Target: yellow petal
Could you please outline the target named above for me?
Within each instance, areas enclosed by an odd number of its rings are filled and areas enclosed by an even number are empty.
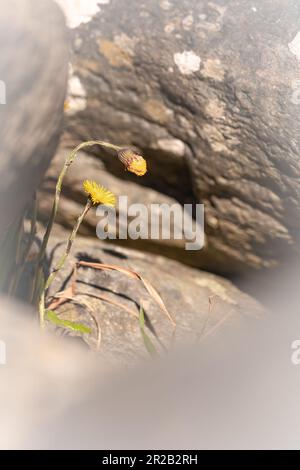
[[[83,187],[86,193],[87,193],[91,200],[94,205],[98,205],[101,204],[111,206],[115,206],[116,202],[116,198],[114,194],[102,186],[98,184],[94,181],[85,180],[83,183]]]

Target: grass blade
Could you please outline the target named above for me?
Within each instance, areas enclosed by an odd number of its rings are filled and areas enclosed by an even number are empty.
[[[71,322],[73,321],[67,320],[63,320],[58,317],[56,313],[52,310],[47,310],[46,313],[46,317],[48,321],[57,326],[68,328],[74,331],[82,333],[91,333],[92,331],[90,328],[81,323]]]
[[[142,307],[140,307],[140,312],[139,319],[140,329],[144,343],[146,349],[151,356],[154,357],[158,355],[157,351],[153,343],[150,338],[147,334],[145,330],[145,318],[144,311]]]

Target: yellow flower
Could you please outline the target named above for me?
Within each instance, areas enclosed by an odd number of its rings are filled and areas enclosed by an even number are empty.
[[[116,198],[114,194],[102,186],[93,181],[85,180],[83,183],[83,187],[85,191],[94,205],[98,205],[101,204],[111,206],[115,206],[116,202]]]
[[[142,156],[127,148],[122,148],[118,153],[118,157],[119,159],[124,165],[127,170],[137,175],[138,176],[143,176],[147,171],[147,165],[145,160]]]

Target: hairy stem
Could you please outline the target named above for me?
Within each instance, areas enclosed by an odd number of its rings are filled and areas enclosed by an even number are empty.
[[[67,258],[70,252],[79,228],[85,216],[92,206],[92,203],[89,198],[83,210],[79,216],[69,237],[68,240],[65,252],[61,257],[55,267],[46,280],[43,285],[39,303],[40,321],[42,328],[44,324],[45,312],[45,293],[50,286],[59,271],[64,265]]]
[[[36,296],[36,288],[37,290],[36,280],[38,276],[38,272],[41,270],[41,266],[44,258],[47,246],[56,216],[63,182],[66,173],[68,169],[73,162],[76,157],[77,153],[84,148],[96,145],[106,148],[114,150],[117,152],[123,148],[104,141],[98,140],[93,140],[91,141],[83,142],[73,149],[67,157],[62,170],[57,181],[56,186],[55,195],[50,217],[48,222],[39,253],[38,257],[34,276],[35,284],[32,291],[32,299],[33,303]]]
[[[85,216],[92,206],[90,199],[88,199],[86,204],[83,210],[79,216],[73,229],[72,232],[69,237],[67,244],[66,250],[65,252],[60,259],[50,275],[48,277],[45,283],[44,289],[47,290],[51,284],[59,270],[63,267],[66,260],[70,252],[77,233],[80,226]]]

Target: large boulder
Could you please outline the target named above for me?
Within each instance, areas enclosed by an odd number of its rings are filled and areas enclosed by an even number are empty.
[[[228,324],[229,328],[244,324],[247,318],[253,321],[264,316],[264,310],[260,304],[241,291],[228,281],[212,274],[185,266],[175,261],[125,248],[109,246],[99,240],[93,240],[86,237],[77,237],[74,246],[65,266],[57,275],[48,293],[48,308],[56,308],[56,312],[61,320],[68,320],[84,324],[91,329],[91,333],[83,333],[65,329],[64,331],[76,336],[82,336],[89,346],[100,352],[103,357],[114,362],[130,364],[148,355],[140,328],[139,315],[139,305],[143,306],[147,318],[145,331],[159,354],[163,354],[175,346],[196,344],[205,337]],[[167,310],[177,324],[175,329],[167,315],[156,300],[155,296],[151,296],[141,281],[130,277],[123,272],[99,270],[92,267],[78,266],[74,277],[74,269],[78,261],[102,263],[132,270],[140,275],[155,288],[161,297]],[[52,240],[52,248],[49,252],[50,270],[54,268],[65,250],[66,231],[58,231],[57,238]],[[60,299],[68,301],[60,305],[52,304]],[[64,291],[63,297],[53,298],[57,293]]]
[[[287,254],[293,256],[299,248],[299,200],[300,193],[298,100],[300,4],[292,0],[269,0],[248,2],[243,0],[202,0],[151,0],[147,2],[110,0],[94,6],[86,16],[82,15],[83,24],[74,21],[74,11],[66,10],[73,27],[73,74],[70,80],[68,135],[73,141],[99,137],[119,143],[134,144],[148,156],[150,170],[148,176],[141,182],[181,201],[205,202],[207,243],[197,262],[199,266],[231,273],[277,266]],[[115,175],[119,174],[117,167],[111,167]],[[59,0],[62,7],[70,2]]]
[[[14,258],[13,241],[16,237],[16,231],[20,218],[24,216],[34,193],[43,176],[57,145],[63,118],[63,107],[67,82],[68,60],[68,49],[67,30],[62,12],[56,4],[50,0],[39,2],[32,0],[11,0],[0,11],[0,40],[2,47],[0,62],[0,117],[1,121],[0,136],[0,233],[1,265],[3,270],[4,258],[8,257],[8,265]]]

